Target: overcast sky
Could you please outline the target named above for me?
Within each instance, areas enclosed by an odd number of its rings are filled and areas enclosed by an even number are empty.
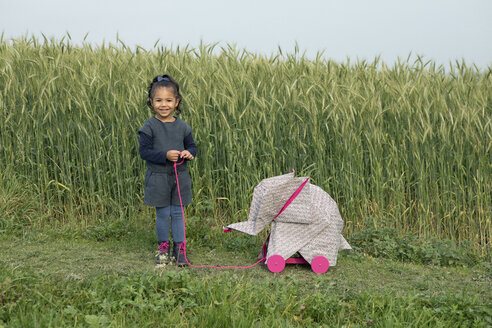
[[[207,43],[219,42],[219,46],[234,44],[251,52],[268,55],[276,52],[279,46],[286,52],[293,53],[295,42],[311,59],[319,51],[325,51],[325,57],[340,61],[361,59],[372,60],[379,54],[385,62],[392,64],[398,57],[405,58],[411,54],[422,55],[427,59],[446,66],[452,61],[464,59],[467,64],[475,64],[482,68],[492,65],[492,0],[307,0],[303,1],[283,0],[140,0],[86,0],[82,1],[60,0],[0,0],[0,26],[4,39],[43,33],[49,37],[61,38],[69,32],[74,43],[80,44],[87,33],[87,41],[98,44],[103,41],[115,43],[117,34],[127,46],[139,45],[150,50],[159,39],[159,46],[198,45],[201,40]]]

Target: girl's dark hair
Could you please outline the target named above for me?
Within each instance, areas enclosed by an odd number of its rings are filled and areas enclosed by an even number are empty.
[[[179,85],[173,78],[168,75],[159,75],[154,78],[150,84],[148,88],[148,95],[147,104],[149,108],[153,109],[151,102],[151,99],[153,99],[156,90],[160,87],[172,88],[174,92],[175,96],[179,101],[178,105],[175,110],[176,114],[181,114],[181,107],[180,109],[182,97],[179,90]]]

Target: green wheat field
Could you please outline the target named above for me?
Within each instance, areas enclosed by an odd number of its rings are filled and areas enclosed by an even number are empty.
[[[286,327],[292,326],[399,327],[486,327],[492,325],[491,293],[492,181],[492,66],[480,69],[459,60],[444,68],[420,57],[390,65],[380,61],[335,62],[324,58],[306,59],[299,51],[261,56],[229,46],[130,48],[124,44],[74,45],[68,40],[25,38],[8,40],[0,38],[0,243],[0,327],[153,327],[157,326]],[[295,170],[297,176],[308,176],[334,198],[345,221],[344,235],[355,250],[340,254],[340,263],[322,276],[295,265],[276,275],[261,265],[250,270],[223,271],[153,267],[153,251],[156,247],[152,209],[143,206],[144,161],[139,158],[137,130],[152,113],[146,105],[148,83],[158,74],[169,74],[180,83],[183,99],[181,117],[192,127],[199,154],[189,166],[193,182],[194,203],[186,209],[190,256],[197,264],[251,264],[266,235],[252,237],[221,233],[222,225],[247,220],[253,189],[260,180]]]

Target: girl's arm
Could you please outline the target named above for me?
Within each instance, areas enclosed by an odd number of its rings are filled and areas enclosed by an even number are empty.
[[[142,132],[139,132],[140,137],[139,148],[139,153],[142,159],[150,161],[159,164],[166,164],[167,160],[166,159],[166,155],[164,152],[153,150],[153,144],[152,137]]]
[[[185,150],[188,150],[193,157],[196,157],[197,153],[197,147],[192,136],[192,135],[191,131],[190,134],[184,138],[184,146]]]

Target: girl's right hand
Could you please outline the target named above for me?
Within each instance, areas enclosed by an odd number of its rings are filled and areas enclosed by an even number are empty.
[[[167,152],[166,155],[167,160],[174,162],[176,162],[178,161],[180,156],[180,152],[176,150],[171,150]]]

